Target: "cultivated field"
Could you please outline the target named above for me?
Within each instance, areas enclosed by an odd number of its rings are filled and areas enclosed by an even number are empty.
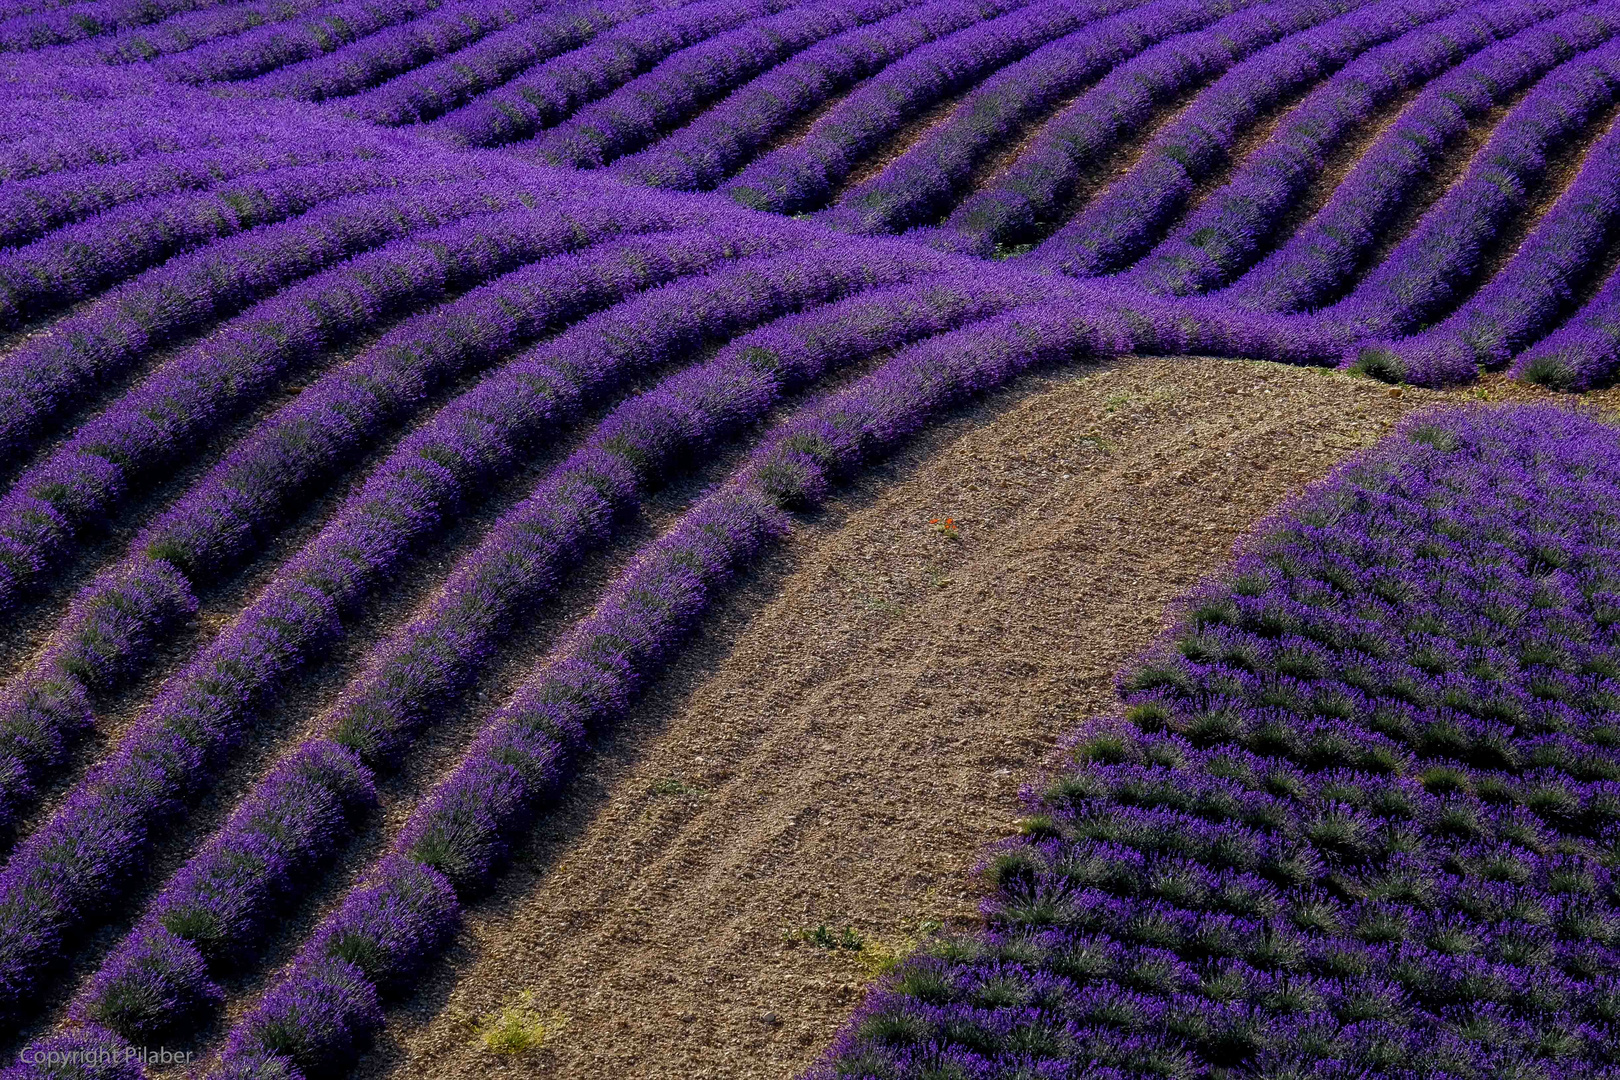
[[[0,0],[0,1002],[4,1078],[797,1076],[825,1079],[1620,1078],[1620,390],[1620,5],[1569,0],[934,0]]]

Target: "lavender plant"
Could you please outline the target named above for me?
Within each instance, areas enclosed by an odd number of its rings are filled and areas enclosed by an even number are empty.
[[[749,559],[786,529],[785,508],[814,506],[834,481],[913,434],[931,415],[968,395],[998,385],[1031,365],[1070,356],[1108,354],[1126,345],[1125,326],[1045,305],[1023,308],[920,343],[848,388],[813,404],[772,432],[732,479],[701,501],[643,554],[487,725],[456,769],[420,804],[389,852],[316,932],[279,983],[232,1028],[217,1076],[272,1058],[297,1069],[330,1056],[349,1061],[379,1024],[373,995],[335,1000],[301,1029],[317,1037],[291,1046],[277,1045],[286,1000],[308,1000],[325,984],[333,964],[354,965],[373,991],[396,995],[408,988],[454,928],[460,897],[480,893],[503,864],[515,834],[534,815],[538,800],[562,782],[588,733],[617,717],[692,630],[717,593]]]
[[[1521,380],[1561,390],[1580,391],[1612,382],[1620,368],[1620,273],[1611,273],[1600,289],[1566,324],[1518,356],[1510,373]]]
[[[1620,130],[1612,129],[1588,152],[1574,181],[1487,285],[1451,316],[1425,332],[1397,341],[1359,344],[1357,357],[1378,356],[1379,365],[1421,385],[1443,385],[1472,381],[1478,368],[1502,368],[1514,354],[1549,328],[1571,305],[1573,284],[1587,276],[1613,242],[1620,213]],[[1540,381],[1568,389],[1574,382],[1573,378],[1539,371]]]
[[[621,405],[565,463],[539,484],[531,496],[501,519],[473,554],[452,572],[442,593],[400,633],[372,653],[360,678],[346,690],[322,724],[328,731],[293,754],[330,753],[334,742],[355,751],[372,768],[393,769],[413,741],[494,657],[498,642],[518,613],[543,601],[584,553],[605,542],[646,490],[666,473],[764,412],[781,394],[865,353],[1002,308],[1019,296],[1002,288],[981,292],[961,278],[930,278],[924,283],[863,296],[790,319],[735,342],[709,363],[676,374],[652,391]],[[210,1000],[209,968],[222,966],[219,949],[248,950],[268,932],[268,916],[287,899],[290,889],[262,890],[257,874],[221,884],[216,866],[218,859],[208,854],[190,864],[137,929],[106,961],[77,1008],[130,1038],[147,1037],[154,1019],[122,1016],[125,1001]],[[285,786],[275,772],[248,799],[253,806],[281,805]],[[308,863],[330,850],[335,838],[323,832],[302,846]],[[235,819],[208,848],[242,844]],[[191,1013],[168,1009],[164,1023],[183,1025]],[[452,413],[440,422],[445,431],[463,427]],[[546,353],[566,356],[571,346],[560,341]],[[205,939],[189,932],[193,922],[206,927]],[[592,335],[574,334],[582,347],[591,348]],[[160,955],[153,954],[154,935],[164,943]],[[176,934],[194,946],[175,945]]]
[[[550,0],[459,0],[441,6],[427,15],[377,33],[323,55],[298,63],[286,65],[250,81],[245,88],[249,91],[315,101],[352,94],[473,43],[493,32],[505,29],[552,5]]]
[[[940,0],[830,38],[758,78],[646,150],[620,159],[612,165],[615,174],[654,186],[689,190],[713,188],[794,120],[923,45],[986,18],[998,17],[1020,4],[1014,0]]]
[[[1130,272],[1127,280],[1145,289],[1184,295],[1220,286],[1249,267],[1288,211],[1326,167],[1328,155],[1401,93],[1443,73],[1490,44],[1579,5],[1565,0],[1536,4],[1513,2],[1477,7],[1419,28],[1349,64],[1286,117],[1276,133],[1236,169],[1233,176]]]
[[[659,12],[632,21],[577,52],[540,65],[498,92],[482,97],[437,121],[433,130],[454,143],[483,146],[512,142],[557,125],[584,105],[616,90],[672,55],[763,16],[776,13],[786,6],[782,0],[714,0]],[[436,89],[413,95],[427,106],[416,106],[412,118],[424,118],[444,112],[460,100]],[[486,75],[484,64],[472,65],[480,85],[502,80],[500,67]],[[388,104],[388,113],[371,113],[381,118],[397,115],[398,105]],[[388,87],[378,93],[388,97]]]
[[[578,168],[597,168],[652,141],[666,128],[685,120],[704,105],[821,40],[894,13],[903,6],[902,0],[827,0],[823,3],[791,8],[677,53],[648,72],[581,111],[522,149],[541,161]]]
[[[272,69],[329,53],[357,40],[436,10],[447,0],[342,0],[311,12],[308,17],[256,28],[235,36],[219,39],[153,62],[156,69],[167,78],[194,84],[245,79]]]
[[[1342,181],[1322,208],[1281,246],[1220,295],[1223,301],[1255,310],[1294,311],[1321,308],[1342,297],[1393,218],[1449,146],[1492,107],[1506,103],[1514,93],[1534,84],[1551,70],[1608,41],[1620,27],[1613,12],[1600,6],[1578,9],[1485,50],[1424,89]]]
[[[1342,327],[1359,337],[1405,333],[1453,307],[1459,292],[1477,277],[1503,220],[1523,208],[1547,167],[1547,157],[1604,112],[1620,87],[1620,42],[1611,42],[1558,67],[1502,121],[1460,182],[1450,188],[1376,269],[1346,299],[1316,314],[1317,320]],[[1408,375],[1398,356],[1376,346],[1353,349],[1345,364],[1396,381]],[[1473,368],[1409,373],[1430,382],[1473,377]]]
[[[1242,12],[1242,3],[1156,3],[1120,14],[1048,45],[992,77],[964,98],[946,121],[872,179],[847,191],[824,219],[833,226],[857,232],[893,232],[935,221],[955,200],[985,157],[1018,133],[1023,124],[1160,41],[1215,25],[1206,32],[1225,41],[1234,62],[1250,51],[1344,11],[1348,3],[1265,5]]]
[[[1031,256],[1037,263],[1080,276],[1090,276],[1118,269],[1139,257],[1190,197],[1195,180],[1220,164],[1239,134],[1292,93],[1310,88],[1368,49],[1429,21],[1451,14],[1462,5],[1455,0],[1436,0],[1424,3],[1377,3],[1291,36],[1235,66],[1203,92],[1168,128],[1156,136],[1133,169],[1039,246]]]
[[[1137,5],[1129,0],[1095,0],[1089,3],[1033,4],[951,35],[922,48],[879,74],[818,119],[801,142],[760,157],[719,190],[745,207],[781,213],[794,213],[821,207],[861,159],[897,133],[909,119],[958,89],[963,89],[1048,42],[1093,21]]]

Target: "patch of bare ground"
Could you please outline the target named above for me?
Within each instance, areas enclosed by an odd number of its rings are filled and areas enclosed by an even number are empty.
[[[861,960],[904,945],[926,922],[969,923],[980,892],[971,871],[986,844],[1012,831],[1019,785],[1037,777],[1059,737],[1081,717],[1111,708],[1113,674],[1156,635],[1171,600],[1225,562],[1232,544],[1253,522],[1418,406],[1438,401],[1547,395],[1492,379],[1468,393],[1401,391],[1347,375],[1201,358],[1129,358],[1103,366],[1046,373],[956,414],[802,526],[707,623],[698,641],[625,722],[607,735],[491,896],[468,906],[464,928],[432,983],[399,1008],[359,1074],[369,1080],[442,1080],[491,1076],[784,1077],[810,1063],[858,1000],[868,976]],[[478,1041],[478,1022],[523,996],[553,1029],[542,1047],[520,1055],[495,1056]],[[859,932],[865,948],[824,950],[792,936],[820,925]],[[956,536],[929,523],[951,517]]]

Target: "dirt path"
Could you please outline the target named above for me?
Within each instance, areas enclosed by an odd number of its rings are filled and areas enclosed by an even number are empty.
[[[1248,525],[1419,404],[1454,395],[1390,390],[1369,381],[1252,362],[1136,359],[1036,378],[953,419],[807,525],[706,629],[702,642],[598,753],[494,896],[475,905],[437,984],[391,1015],[388,1035],[361,1070],[365,1077],[787,1077],[813,1060],[847,1014],[867,977],[861,961],[903,944],[926,921],[970,919],[976,903],[971,867],[985,844],[1011,831],[1018,789],[1078,717],[1110,707],[1112,674],[1157,632],[1166,603],[1220,564]],[[504,1057],[480,1048],[475,1023],[524,993],[556,1030],[541,1049]],[[859,951],[784,940],[819,925],[855,928],[867,945]],[[929,525],[947,515],[959,523],[954,538]]]

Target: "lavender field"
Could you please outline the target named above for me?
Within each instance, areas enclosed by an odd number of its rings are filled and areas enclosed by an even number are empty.
[[[633,1057],[642,1076],[803,1074],[808,1080],[1620,1078],[1620,434],[1610,392],[1620,372],[1620,3],[1568,0],[107,0],[0,0],[0,1050],[5,1080],[190,1076],[235,1080],[437,1075],[409,1040],[474,983],[480,933],[521,902],[536,837],[557,833],[611,743],[785,559],[949,425],[1045,376],[1082,380],[1151,357],[1320,377],[1312,400],[1348,419],[1408,405],[1356,444],[1325,446],[1282,408],[1265,421],[1310,452],[1310,468],[1260,481],[1241,538],[1162,536],[1186,582],[1156,642],[1122,667],[1102,715],[1042,714],[1052,751],[1029,750],[1005,771],[1026,784],[1017,836],[955,853],[978,914],[939,919],[873,967],[783,1056]],[[571,1037],[561,1020],[463,1032],[466,1075],[601,1075],[546,1049]],[[1228,502],[1194,436],[1119,482],[1174,469],[1189,498]],[[1133,400],[1173,400],[1173,373],[1068,432],[1097,462],[1124,451],[1098,425]],[[1095,546],[1046,591],[1119,592]],[[932,544],[966,545],[956,517],[917,517]],[[914,799],[914,817],[980,812]],[[1015,663],[1021,646],[1007,637],[976,647]],[[1198,421],[1191,408],[1155,413],[1164,429]]]

